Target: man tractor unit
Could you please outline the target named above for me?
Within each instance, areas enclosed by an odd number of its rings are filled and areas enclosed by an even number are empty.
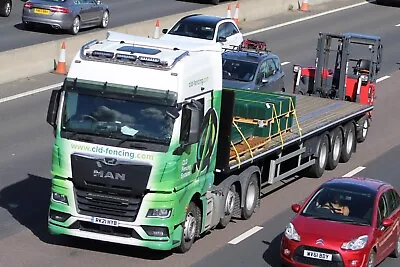
[[[53,234],[61,234],[161,250],[174,250],[183,253],[190,249],[195,239],[203,233],[218,227],[224,229],[233,218],[249,219],[259,203],[261,189],[282,179],[305,173],[310,177],[321,177],[326,169],[332,170],[341,162],[347,162],[357,147],[359,136],[359,122],[374,108],[372,103],[361,103],[323,97],[279,92],[269,93],[231,88],[225,90],[222,85],[222,67],[221,46],[217,44],[199,44],[152,39],[108,31],[106,39],[92,41],[82,46],[74,58],[62,88],[52,91],[46,120],[54,129],[55,140],[52,155],[52,177],[51,198],[48,216],[48,229]]]

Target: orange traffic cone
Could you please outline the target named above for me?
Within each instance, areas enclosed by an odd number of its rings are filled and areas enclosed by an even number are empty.
[[[300,11],[303,11],[308,12],[309,10],[308,0],[303,0],[300,8]]]
[[[154,33],[153,36],[154,39],[159,39],[160,35],[160,24],[158,19],[156,22]]]
[[[63,41],[61,48],[59,59],[57,66],[55,70],[55,73],[62,74],[62,75],[66,75],[67,74],[66,59],[66,52],[65,41]]]
[[[228,4],[226,18],[232,18],[231,13],[231,8],[230,4]]]
[[[233,19],[238,27],[239,23],[239,1],[236,5],[235,12]]]

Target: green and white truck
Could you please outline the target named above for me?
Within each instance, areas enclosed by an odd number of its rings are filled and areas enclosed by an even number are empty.
[[[249,219],[260,202],[260,189],[275,182],[304,171],[313,176],[321,177],[325,169],[334,169],[339,163],[348,161],[366,132],[359,124],[374,106],[309,96],[274,93],[270,94],[222,88],[222,69],[221,46],[216,44],[179,43],[128,35],[109,31],[105,40],[95,40],[83,45],[71,63],[70,69],[62,87],[52,92],[46,121],[54,128],[55,141],[52,154],[52,179],[51,198],[48,216],[48,229],[53,234],[61,234],[161,250],[175,250],[186,253],[200,235],[217,227],[224,227],[236,216]]]

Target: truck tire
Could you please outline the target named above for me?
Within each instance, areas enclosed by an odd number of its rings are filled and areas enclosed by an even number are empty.
[[[358,127],[357,128],[357,142],[360,143],[364,142],[365,141],[367,137],[370,124],[370,122],[368,116],[363,116],[357,123]]]
[[[190,250],[194,241],[199,235],[201,227],[201,212],[199,207],[192,201],[191,201],[188,208],[186,215],[185,220],[183,223],[183,229],[182,233],[181,244],[176,248],[176,252],[180,253],[184,253]]]
[[[343,137],[342,132],[339,128],[334,129],[331,134],[332,138],[331,149],[328,156],[328,159],[326,167],[327,170],[333,170],[338,166],[343,146]]]
[[[329,140],[327,135],[325,134],[324,134],[320,136],[316,151],[315,158],[315,164],[314,164],[309,168],[308,172],[308,176],[315,178],[320,178],[323,174],[326,168],[327,162],[328,162],[329,146]]]
[[[345,126],[344,131],[344,138],[343,147],[341,153],[340,162],[345,163],[349,161],[352,155],[354,149],[356,145],[356,135],[355,128],[354,124],[351,122]]]
[[[259,187],[258,182],[257,173],[253,172],[247,181],[245,187],[245,193],[243,206],[241,210],[241,217],[246,220],[250,218],[253,214],[255,210],[257,203],[259,195]]]
[[[222,229],[226,227],[229,223],[231,220],[233,213],[235,205],[236,197],[236,188],[234,184],[232,184],[229,190],[224,199],[224,215],[220,220],[219,224],[216,226],[221,229]]]

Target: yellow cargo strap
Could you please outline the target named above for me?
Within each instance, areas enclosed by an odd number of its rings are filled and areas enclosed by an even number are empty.
[[[233,120],[233,124],[241,136],[243,140],[246,144],[249,149],[249,150],[252,160],[253,163],[253,153],[250,145],[247,141],[247,140],[240,129],[234,121]]]

